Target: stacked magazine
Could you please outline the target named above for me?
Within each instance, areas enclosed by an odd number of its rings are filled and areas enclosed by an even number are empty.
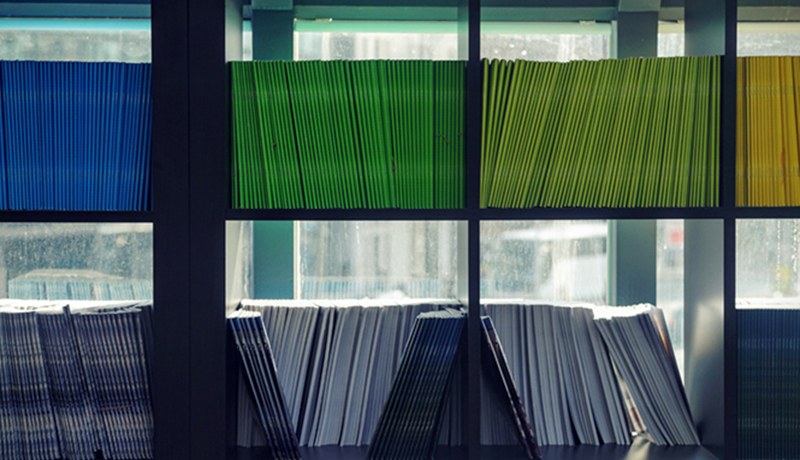
[[[720,118],[720,57],[679,57],[675,58],[639,58],[573,62],[484,61],[480,207],[514,208],[525,207],[681,207],[714,206],[718,203]]]
[[[661,311],[649,305],[630,307],[598,307],[587,305],[559,305],[510,300],[488,302],[482,306],[489,318],[484,318],[481,444],[521,444],[529,457],[537,457],[537,445],[630,444],[634,433],[647,437],[659,445],[699,444]],[[357,446],[371,444],[373,458],[413,455],[428,456],[432,444],[461,445],[461,379],[453,378],[452,385],[428,395],[428,402],[438,399],[445,409],[428,407],[413,418],[399,409],[416,410],[412,403],[398,406],[395,400],[408,396],[415,382],[428,382],[421,363],[405,366],[422,342],[411,342],[415,318],[427,321],[444,321],[461,306],[455,301],[247,301],[241,303],[242,309],[259,313],[272,344],[278,381],[300,446]],[[237,443],[244,447],[268,444],[246,384],[241,384]],[[396,424],[385,420],[414,420],[416,437],[405,442],[402,452],[390,444],[397,441]],[[453,360],[436,378],[459,373],[460,360]],[[441,344],[446,345],[446,328],[440,329]]]
[[[152,118],[151,95],[151,65],[147,63],[0,61],[0,156],[3,160],[0,172],[0,209],[26,210],[150,210],[150,169]]]
[[[494,395],[498,397],[499,401],[495,406],[505,407],[513,425],[512,430],[529,458],[542,458],[535,436],[512,375],[509,368],[505,353],[498,337],[491,318],[485,315],[481,320],[483,333],[482,338],[482,352],[481,356],[484,376],[489,382],[489,388]]]
[[[420,314],[416,319],[398,371],[392,384],[390,393],[385,403],[366,458],[373,460],[430,459],[436,447],[459,346],[462,342],[461,332],[465,322],[465,315],[461,311],[448,309]]]
[[[235,208],[457,208],[464,205],[464,62],[455,61],[366,61],[231,62],[232,199]]]
[[[800,384],[800,298],[784,298],[780,299],[737,299],[738,383],[738,459],[777,459],[800,458]]]
[[[502,338],[511,374],[518,385],[523,406],[530,416],[536,438],[541,445],[605,444],[631,444],[631,432],[643,433],[659,445],[699,444],[661,311],[649,305],[630,307],[597,307],[586,305],[558,305],[521,301],[488,301],[483,307],[494,323],[498,335]],[[500,415],[484,406],[482,421],[482,444],[508,444],[516,441],[505,432],[498,433],[492,429]]]
[[[25,460],[44,459],[86,460],[98,458],[129,459],[152,459],[153,425],[150,392],[149,364],[152,346],[149,304],[93,302],[62,304],[28,301],[4,301],[0,309],[0,378],[2,434],[0,438],[0,456],[5,459]]]
[[[249,383],[250,393],[255,403],[257,414],[273,458],[280,459],[299,459],[300,455],[295,434],[277,378],[277,373],[269,341],[265,333],[261,317],[257,312],[236,311],[227,319],[241,359],[242,367]]]
[[[736,165],[736,205],[741,206],[800,206],[800,146],[796,134],[800,128],[800,118],[797,114],[800,107],[800,94],[797,90],[797,82],[800,77],[800,56],[749,56],[737,58]]]
[[[647,431],[657,445],[698,445],[700,441],[694,426],[687,400],[666,328],[666,322],[662,311],[649,304],[627,307],[595,308],[595,323],[602,335],[617,370],[629,389]]]
[[[421,313],[460,306],[455,301],[423,300],[410,301],[310,301],[288,300],[243,300],[241,310],[256,312],[261,315],[272,349],[279,384],[300,446],[321,446],[326,445],[359,446],[368,444],[376,428],[382,407],[387,398],[415,319]],[[236,444],[245,447],[267,445],[267,440],[257,419],[258,415],[245,385],[241,385],[239,393],[239,415]],[[457,392],[446,407],[440,442],[444,444],[460,444],[460,400]]]

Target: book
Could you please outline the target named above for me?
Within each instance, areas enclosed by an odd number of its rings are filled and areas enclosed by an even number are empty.
[[[3,300],[0,305],[0,391],[2,398],[0,405],[1,446],[3,458],[25,460],[38,459],[90,460],[95,458],[144,459],[153,458],[153,424],[150,394],[150,362],[152,355],[149,303],[121,302],[73,302],[14,300]]]
[[[256,312],[236,311],[228,317],[228,323],[233,335],[241,360],[242,368],[249,384],[250,395],[255,404],[256,412],[268,446],[273,458],[300,459],[300,455],[293,425],[281,391],[269,340],[265,334],[261,316]]]
[[[718,201],[720,57],[682,57],[678,58],[634,58],[622,60],[576,61],[566,63],[484,60],[480,203],[482,208],[573,207],[691,207],[716,206]]]
[[[536,441],[536,437],[530,424],[515,383],[509,369],[505,354],[497,336],[491,317],[485,316],[481,318],[483,334],[482,339],[482,359],[484,372],[488,374],[492,383],[493,390],[506,400],[509,414],[514,423],[519,441],[529,458],[543,458]]]
[[[19,61],[0,61],[0,121],[3,133],[0,138],[3,167],[0,171],[0,208],[14,210],[116,210],[137,211],[150,209],[150,167],[152,127],[152,108],[150,90],[151,64]]]
[[[464,206],[464,62],[454,61],[304,61],[300,62],[234,62],[230,64],[232,112],[232,206],[239,208],[340,208],[458,208]]]
[[[423,313],[417,316],[399,367],[368,450],[367,458],[372,460],[387,459],[401,459],[432,458],[439,436],[443,415],[466,315],[457,310],[447,309]]]

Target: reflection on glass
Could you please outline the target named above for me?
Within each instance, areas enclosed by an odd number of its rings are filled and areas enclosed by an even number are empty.
[[[800,54],[800,23],[782,22],[780,23],[740,23],[738,28],[737,43],[737,56],[777,56],[796,55]]]
[[[64,300],[147,300],[152,298],[152,225],[144,223],[64,224],[0,224],[0,298]]]
[[[605,305],[608,291],[608,221],[497,221],[499,222],[481,222],[481,298],[521,298],[541,300],[582,301]]]
[[[8,19],[0,19],[0,60],[72,61],[91,62],[112,62],[143,63],[152,62],[150,24],[150,20],[130,20],[84,19],[80,20],[62,19]]]
[[[295,32],[295,60],[341,60],[386,59],[435,60],[456,60],[458,55],[456,33],[395,33],[331,32]]]
[[[322,32],[304,31],[295,33],[295,60],[414,59],[453,60],[458,58],[457,34],[443,32],[435,33],[413,32]],[[562,62],[585,59],[589,60],[606,59],[610,56],[610,33],[597,33],[596,27],[572,27],[566,24],[561,32],[557,26],[545,26],[513,24],[505,28],[511,32],[503,32],[504,25],[492,24],[492,33],[482,33],[481,38],[481,57],[492,59],[521,59],[535,61],[557,61]],[[428,26],[432,29],[441,29],[442,25],[438,23]],[[389,23],[386,28],[397,27],[396,23]],[[530,32],[520,33],[521,29],[530,29]],[[423,24],[418,27],[422,30],[427,26]],[[547,32],[537,30],[547,28]],[[586,33],[581,33],[581,29],[586,29]]]
[[[774,298],[800,296],[800,262],[797,258],[800,254],[800,219],[769,219],[767,220],[738,220],[736,230],[736,290],[737,298],[769,297]]]
[[[482,34],[481,39],[481,58],[495,59],[566,62],[576,60],[591,60],[608,59],[610,55],[610,36],[606,34]]]
[[[800,23],[783,22],[779,23],[739,23],[737,30],[737,56],[773,56],[796,55],[800,54]],[[668,23],[662,23],[659,28],[658,45],[658,57],[684,56],[684,24]]]
[[[298,297],[304,299],[412,298],[456,298],[456,222],[351,222],[333,221],[329,222],[298,222],[299,248],[299,272]]]
[[[658,220],[657,226],[656,242],[657,246],[656,257],[656,270],[657,282],[656,305],[663,310],[681,377],[683,376],[684,358],[684,341],[683,337],[684,319],[684,228],[682,220]]]

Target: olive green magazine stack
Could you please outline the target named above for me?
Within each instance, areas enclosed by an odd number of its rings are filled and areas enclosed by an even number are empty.
[[[481,207],[506,208],[547,207],[689,207],[716,206],[718,202],[720,74],[719,57],[680,57],[568,62],[484,61],[483,136],[481,163]]]

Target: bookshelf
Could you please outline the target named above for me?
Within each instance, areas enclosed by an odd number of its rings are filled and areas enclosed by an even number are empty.
[[[237,210],[229,207],[227,96],[226,61],[241,58],[242,0],[117,1],[120,14],[149,13],[152,18],[153,58],[153,209],[145,212],[97,212],[3,211],[0,220],[10,222],[152,222],[154,226],[154,326],[155,352],[153,393],[156,433],[156,459],[256,459],[258,452],[227,449],[233,410],[229,389],[234,387],[226,367],[234,358],[226,347],[225,310],[226,223],[238,220],[456,220],[460,222],[460,297],[469,301],[469,364],[465,380],[472,395],[479,381],[478,311],[479,285],[479,223],[486,220],[551,219],[687,219],[687,274],[687,322],[707,338],[690,351],[687,385],[707,449],[658,449],[639,443],[630,448],[543,448],[546,459],[597,458],[663,459],[704,458],[734,459],[736,446],[735,223],[738,218],[783,218],[800,216],[800,208],[735,208],[735,63],[737,1],[686,2],[687,54],[723,54],[721,206],[712,208],[479,209],[478,202],[480,139],[480,20],[613,20],[617,14],[617,1],[576,1],[573,7],[556,1],[462,0],[456,3],[387,1],[384,13],[400,19],[440,18],[459,21],[459,56],[470,63],[467,78],[468,185],[465,210]],[[293,7],[297,17],[345,17],[362,20],[376,14],[371,1],[353,0],[349,2],[267,2],[272,5]],[[507,458],[509,449],[478,447],[479,401],[466,403],[465,435],[470,441],[464,450],[440,451],[441,458]],[[360,458],[361,449],[326,448],[307,451],[307,458]],[[54,11],[69,17],[92,8],[77,2],[65,2]],[[268,14],[283,30],[291,16],[283,9]],[[39,1],[27,10],[17,3],[18,11],[42,15],[48,7]],[[664,1],[663,10],[673,15],[682,5]],[[621,1],[635,15],[637,6],[648,2]],[[0,10],[12,15],[15,5],[5,5]],[[748,7],[758,9],[759,2],[748,2]],[[253,15],[266,14],[257,8]]]
[[[476,385],[479,380],[478,315],[479,282],[479,229],[481,221],[537,219],[557,220],[580,219],[687,219],[687,273],[687,333],[704,330],[711,338],[701,343],[688,342],[686,386],[705,447],[692,449],[661,449],[641,443],[622,449],[549,447],[543,452],[548,458],[578,458],[589,455],[605,458],[735,458],[735,333],[735,318],[733,314],[733,231],[739,210],[733,207],[733,144],[730,135],[735,126],[730,117],[722,115],[720,206],[703,208],[574,208],[480,209],[478,193],[480,156],[480,26],[482,18],[493,21],[524,20],[610,20],[619,18],[619,31],[645,37],[637,47],[620,40],[617,57],[654,55],[658,11],[637,11],[642,6],[635,2],[621,2],[619,7],[602,2],[582,2],[577,6],[565,6],[556,2],[488,1],[458,3],[456,16],[459,23],[459,58],[467,61],[467,204],[464,209],[448,210],[279,210],[227,209],[226,220],[420,220],[443,219],[459,221],[459,298],[466,302],[471,319],[467,326],[469,365],[465,373],[468,394],[477,396]],[[723,114],[732,113],[736,101],[730,89],[735,87],[735,42],[736,6],[734,2],[718,1],[686,6],[687,55],[723,55]],[[466,403],[464,430],[467,446],[456,454],[472,459],[506,458],[520,453],[507,448],[479,446],[479,401],[475,398]],[[282,32],[273,32],[274,42],[281,42],[289,30],[286,11],[253,11],[254,33],[258,32],[257,15],[262,15],[263,24],[273,24]],[[359,448],[325,448],[304,450],[310,458],[364,458]],[[356,2],[318,7],[333,17],[354,18]],[[312,17],[312,6],[295,3],[295,17]],[[267,51],[269,59],[289,59],[291,55],[282,54],[275,46]],[[229,458],[247,458],[255,453],[239,449]],[[444,458],[453,453],[441,447],[436,453]],[[748,211],[773,216],[767,210]]]
[[[583,208],[489,209],[479,208],[477,188],[479,182],[480,146],[480,94],[481,82],[479,53],[481,36],[476,32],[480,27],[479,13],[494,20],[524,18],[529,20],[578,19],[585,11],[541,3],[532,8],[525,2],[484,2],[481,6],[472,2],[459,5],[459,21],[470,31],[459,35],[459,57],[467,61],[467,178],[467,207],[456,210],[280,210],[227,209],[228,220],[375,220],[444,219],[460,221],[459,255],[460,263],[459,296],[463,301],[479,298],[479,253],[479,229],[481,221],[539,219],[559,220],[578,219],[618,219],[622,220],[674,218],[687,219],[687,245],[697,257],[687,257],[687,279],[694,274],[714,272],[716,277],[695,277],[710,282],[687,284],[688,301],[687,331],[704,330],[713,336],[711,349],[701,352],[700,347],[709,345],[690,342],[687,362],[691,370],[686,380],[692,406],[703,435],[705,448],[670,450],[639,444],[629,448],[614,450],[584,446],[578,448],[552,447],[543,452],[551,458],[576,458],[587,454],[605,458],[734,458],[734,451],[724,452],[731,426],[723,433],[722,426],[728,406],[718,388],[730,381],[729,376],[723,376],[724,362],[735,345],[725,333],[732,315],[723,315],[722,291],[732,279],[724,260],[723,234],[734,221],[732,203],[727,195],[721,199],[721,206],[704,208]],[[711,27],[723,18],[726,6],[722,3],[709,10],[689,8],[685,18],[697,27],[687,27],[690,54],[725,54],[724,49],[716,49],[703,38],[705,34],[716,34],[724,38],[724,29]],[[479,401],[472,399],[465,407],[464,435],[468,443],[464,451],[470,459],[504,458],[520,453],[508,448],[479,446]],[[658,17],[653,11],[644,15],[626,11],[625,22],[620,16],[620,28],[646,19],[651,27],[650,49],[618,47],[619,57],[655,54],[655,28]],[[309,455],[338,455],[344,458],[362,458],[357,448],[308,449]],[[476,384],[480,370],[475,367],[467,368],[465,376],[467,386]],[[468,343],[476,344],[478,322],[468,322]],[[468,347],[469,363],[475,365],[479,351]],[[471,318],[477,317],[478,303],[467,302]],[[601,5],[592,17],[602,20],[605,14],[610,14]],[[730,107],[731,98],[723,99],[723,107]],[[437,454],[447,456],[450,452],[445,449]],[[466,390],[471,395],[477,394],[474,388]],[[727,186],[723,179],[721,191],[725,192]],[[249,454],[240,451],[236,458]],[[731,74],[724,70],[723,80]],[[723,168],[730,166],[723,158]]]

